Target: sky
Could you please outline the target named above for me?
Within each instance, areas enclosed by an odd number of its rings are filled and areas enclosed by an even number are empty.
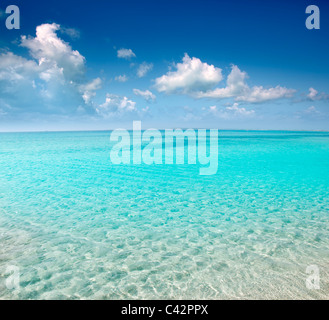
[[[134,1],[74,0],[70,1],[0,0],[0,132],[12,131],[103,130],[119,128],[131,128],[134,120],[141,120],[143,128],[203,128],[265,130],[329,130],[329,1],[281,1],[235,0],[227,1],[213,0],[191,1],[180,0]],[[5,21],[9,15],[5,12],[8,5],[17,5],[20,10],[20,29],[7,30]],[[308,16],[305,12],[308,5],[317,5],[320,10],[320,29],[307,29],[305,23]]]

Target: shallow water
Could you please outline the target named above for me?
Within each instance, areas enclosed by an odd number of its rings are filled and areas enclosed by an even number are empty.
[[[284,132],[222,131],[219,140],[219,166],[217,175],[199,176],[199,165],[112,165],[110,159],[110,132],[40,133],[0,133],[0,298],[15,299],[125,299],[220,299],[251,298],[304,299],[329,298],[329,133]],[[306,287],[305,282],[308,276],[305,269],[310,265],[317,265],[320,271],[320,290],[311,290]],[[19,267],[19,289],[11,290],[6,287],[8,265]]]

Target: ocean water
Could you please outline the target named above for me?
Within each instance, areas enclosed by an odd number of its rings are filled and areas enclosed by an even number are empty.
[[[221,131],[219,139],[219,163],[217,175],[199,176],[199,165],[113,165],[110,160],[110,132],[38,133],[0,133],[0,299],[280,299],[329,299],[329,133],[321,132]],[[310,276],[305,269],[316,264],[320,278],[320,289],[308,288],[305,281]],[[10,265],[18,269],[19,288],[9,288]]]

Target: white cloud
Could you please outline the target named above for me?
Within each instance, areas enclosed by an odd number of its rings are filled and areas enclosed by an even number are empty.
[[[105,102],[97,107],[96,108],[96,112],[100,115],[106,118],[115,117],[115,116],[119,116],[127,112],[132,112],[137,110],[135,106],[136,102],[129,100],[126,96],[122,97],[117,95],[107,93]]]
[[[215,99],[224,98],[228,98],[233,97],[244,94],[248,91],[249,88],[245,82],[247,76],[246,72],[242,72],[237,66],[233,65],[230,73],[227,78],[227,83],[226,87],[222,88],[218,88],[204,92],[201,91],[196,93],[195,96],[199,98],[217,98]]]
[[[328,114],[326,114],[320,111],[314,106],[311,106],[299,112],[296,112],[296,113],[295,117],[298,119],[323,119],[328,117]]]
[[[85,58],[77,51],[72,49],[70,45],[59,38],[56,33],[60,28],[59,24],[52,23],[54,24],[45,24],[41,25],[36,28],[36,38],[30,37],[22,36],[21,43],[22,46],[28,48],[32,57],[38,61],[40,67],[46,69],[43,78],[49,80],[53,75],[57,77],[62,74],[66,79],[75,80],[79,78],[84,74]]]
[[[41,96],[37,90],[35,90],[35,79],[39,79],[39,77],[41,70],[38,64],[34,60],[30,60],[16,55],[10,52],[6,52],[0,55],[0,98],[8,103],[6,104],[13,106],[9,113],[14,113],[25,108],[30,108],[35,109],[34,104],[40,104],[37,103]],[[6,111],[3,107],[3,103],[1,103],[1,109]],[[2,112],[3,116],[4,112]]]
[[[247,85],[246,80],[248,76],[246,72],[242,72],[237,66],[233,65],[230,73],[227,78],[226,87],[222,88],[218,88],[204,92],[201,91],[194,94],[198,98],[213,98],[217,99],[230,98],[235,98],[236,101],[241,101],[254,103],[267,101],[276,99],[283,98],[291,97],[295,91],[295,90],[277,86],[273,88],[265,88],[262,86],[255,86],[251,88]]]
[[[81,89],[82,87],[84,91],[94,91],[100,89],[100,88],[102,81],[100,78],[97,78],[93,80],[86,84],[81,86]]]
[[[226,108],[222,109],[218,109],[216,105],[212,106],[210,106],[208,111],[210,114],[215,116],[219,118],[225,119],[242,118],[246,118],[255,116],[255,111],[253,110],[247,110],[247,109],[243,107],[239,107],[239,103],[235,103],[231,106],[227,106]]]
[[[149,108],[150,110],[149,106],[144,107],[146,108],[142,108],[142,112],[146,113],[149,112]]]
[[[8,112],[6,112],[12,109],[12,108],[7,102],[0,98],[0,116],[4,116],[8,114]]]
[[[118,75],[120,76],[116,76],[115,79],[116,81],[121,82],[126,82],[128,79],[129,78],[125,75]]]
[[[283,87],[278,86],[270,88],[267,89],[262,86],[254,86],[243,95],[236,97],[237,102],[238,101],[242,101],[254,103],[262,102],[283,98],[288,98],[292,97],[295,92],[295,90],[294,89],[290,89]]]
[[[241,107],[239,107],[238,103],[234,103],[231,107],[226,107],[227,112],[228,111],[231,111],[234,115],[239,116],[248,116],[246,117],[252,116],[256,113],[255,112],[254,110],[246,110],[245,108]]]
[[[202,63],[200,59],[194,57],[191,59],[186,53],[182,62],[175,65],[177,71],[169,71],[167,74],[155,79],[155,87],[159,92],[172,93],[183,93],[188,94],[196,98],[212,98],[216,99],[233,98],[237,101],[241,101],[253,103],[263,102],[276,99],[284,98],[288,98],[292,96],[295,90],[279,86],[267,88],[260,86],[255,86],[250,88],[246,82],[248,76],[246,72],[240,70],[236,65],[232,65],[231,71],[227,78],[225,87],[212,89],[222,80],[222,70],[206,63]]]
[[[95,91],[100,88],[101,80],[98,78],[86,83],[85,76],[85,58],[77,51],[72,49],[70,45],[57,36],[57,32],[61,30],[60,26],[56,24],[44,24],[36,27],[36,37],[30,37],[22,36],[21,41],[21,46],[28,48],[31,58],[29,59],[16,55],[11,52],[7,52],[0,54],[0,96],[8,102],[12,107],[13,112],[25,111],[43,113],[55,112],[60,113],[74,112],[79,104],[84,102],[89,104],[95,95]]]
[[[140,78],[144,77],[147,73],[148,72],[153,68],[153,64],[151,63],[147,64],[149,63],[143,62],[139,67],[137,71],[137,76]]]
[[[146,101],[153,101],[157,98],[156,97],[152,92],[148,90],[142,91],[138,89],[133,89],[133,91],[135,95],[143,97]]]
[[[315,100],[324,100],[329,99],[329,95],[325,93],[324,92],[320,93],[315,89],[311,87],[310,89],[309,87],[309,94],[307,96],[309,99],[314,101]]]
[[[60,29],[61,33],[68,35],[71,39],[75,40],[80,38],[80,31],[74,28],[69,28],[63,27]]]
[[[311,106],[308,108],[304,111],[306,114],[320,114],[320,113],[316,108],[315,106]]]
[[[128,113],[138,112],[135,102],[127,98],[111,94],[107,94],[105,102],[100,105],[95,102],[96,91],[101,88],[102,81],[99,77],[89,81],[85,81],[85,58],[77,51],[72,49],[70,45],[58,37],[56,32],[61,30],[58,24],[45,24],[37,27],[35,37],[22,37],[21,45],[29,49],[29,53],[32,58],[28,59],[18,56],[10,52],[0,54],[0,96],[18,115],[20,109],[24,112],[50,113],[65,114],[79,112],[94,112],[102,117],[122,116]],[[0,101],[1,114],[5,116],[8,108]],[[93,107],[84,109],[84,104]],[[120,80],[125,79],[121,76]]]
[[[96,95],[95,91],[99,90],[101,87],[102,82],[100,78],[97,78],[88,83],[80,86],[80,92],[82,92],[82,97],[86,104],[88,104],[91,102],[91,98],[95,96]]]
[[[309,94],[306,96],[312,100],[315,98],[318,93],[318,91],[313,88],[309,88]]]
[[[11,52],[7,52],[0,55],[0,80],[4,80],[14,82],[12,81],[17,81],[29,79],[31,82],[33,78],[37,76],[40,71],[40,68],[36,62],[32,60],[28,60],[22,57],[15,55]]]
[[[133,57],[136,57],[135,53],[130,49],[126,49],[122,48],[117,51],[117,56],[118,58],[129,59]]]
[[[191,58],[186,53],[184,57],[182,63],[177,63],[175,66],[177,70],[175,71],[169,71],[167,74],[155,79],[155,87],[159,92],[172,93],[176,92],[189,93],[196,90],[207,90],[212,88],[222,80],[222,70],[206,63],[201,62],[201,60],[195,57]]]

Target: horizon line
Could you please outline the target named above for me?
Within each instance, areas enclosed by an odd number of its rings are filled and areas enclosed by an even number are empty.
[[[329,130],[315,130],[285,129],[230,129],[208,128],[203,127],[197,128],[182,128],[176,127],[178,128],[163,128],[159,129],[155,128],[142,129],[141,131],[145,131],[149,129],[153,129],[162,131],[167,130],[174,130],[178,129],[185,130],[189,129],[198,130],[208,130],[229,131],[241,131],[264,132],[270,132],[272,131],[277,132],[281,131],[290,132],[322,132],[329,133]],[[133,129],[121,128],[118,128],[114,129],[101,129],[79,130],[38,130],[16,131],[0,131],[0,134],[5,133],[63,133],[86,132],[108,132],[120,129],[129,131],[133,131]]]

